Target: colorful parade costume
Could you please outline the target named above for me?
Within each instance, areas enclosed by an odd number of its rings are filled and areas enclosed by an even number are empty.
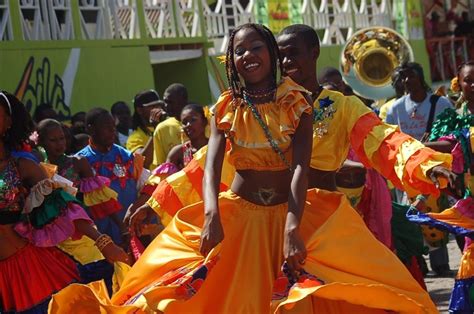
[[[118,202],[116,192],[109,188],[110,182],[108,178],[97,176],[84,178],[80,178],[78,173],[74,168],[74,157],[70,157],[63,155],[58,161],[58,166],[49,164],[50,171],[57,171],[59,175],[71,181],[75,187],[79,190],[82,201],[88,208],[89,213],[94,220],[103,218],[121,209],[121,205]],[[69,239],[59,244],[58,247],[76,260],[82,284],[104,279],[110,292],[112,284],[113,267],[104,257],[100,251],[95,245],[95,241],[83,235],[80,239],[76,240]],[[49,163],[48,159],[44,160]]]
[[[155,212],[160,217],[162,224],[166,226],[179,209],[192,204],[202,201],[202,179],[204,175],[204,167],[207,151],[207,146],[205,146],[195,153],[193,158],[182,170],[172,174],[162,179],[156,174],[151,176],[148,183],[141,192],[146,193],[151,197],[147,203]],[[229,162],[226,154],[224,159],[221,180],[220,191],[226,191],[231,185],[235,173],[235,169]],[[228,143],[227,150],[230,150],[230,143]],[[159,168],[154,170],[161,170]]]
[[[421,192],[438,196],[439,192],[426,175],[427,171],[437,165],[449,165],[451,156],[444,154],[438,153],[426,147],[411,137],[401,132],[397,126],[387,124],[382,122],[372,110],[366,106],[356,97],[352,96],[348,97],[334,91],[323,90],[314,103],[314,126],[313,149],[311,163],[311,168],[331,172],[336,171],[343,163],[351,146],[357,158],[370,171],[376,171],[384,177],[392,182],[394,186],[401,190],[405,190],[410,196],[414,196]],[[391,212],[388,206],[382,211],[372,204],[366,204],[366,195],[359,193],[364,198],[362,206],[369,210],[362,210],[367,224],[376,237],[384,243],[390,244],[390,222]],[[412,263],[413,259],[409,259],[407,265],[411,269],[417,269]],[[376,224],[373,220],[374,216],[378,218]],[[420,283],[422,285],[422,277],[418,276]],[[395,243],[400,244],[399,238]]]
[[[323,89],[314,103],[314,126],[313,147],[310,168],[326,171],[337,171],[346,159],[350,146],[365,167],[374,169],[388,179],[398,188],[414,196],[420,192],[439,195],[439,192],[426,175],[427,171],[437,165],[450,165],[451,157],[447,154],[438,153],[409,136],[401,132],[397,126],[385,124],[366,106],[355,96],[347,97],[338,92]]]
[[[5,232],[14,225],[14,229],[19,235],[28,240],[27,244],[5,259],[0,260],[0,312],[5,313],[29,310],[33,313],[42,313],[46,311],[47,301],[52,294],[79,279],[76,267],[73,261],[54,246],[69,238],[77,239],[82,236],[75,228],[74,221],[79,220],[91,221],[86,212],[78,205],[78,201],[71,195],[75,190],[63,182],[47,179],[40,181],[28,191],[22,184],[18,170],[18,163],[22,159],[13,157],[0,175],[0,225]]]
[[[474,260],[473,256],[474,244],[471,239],[474,239],[474,203],[473,198],[469,197],[459,201],[451,208],[445,210],[440,213],[421,213],[413,209],[407,213],[407,217],[411,221],[419,224],[428,226],[457,235],[467,237],[466,244],[454,285],[449,306],[450,313],[472,313],[474,310]]]
[[[101,211],[96,212],[101,216],[96,217],[95,222],[101,232],[111,236],[114,242],[118,244],[122,242],[121,232],[118,227],[108,216],[110,214],[114,212],[118,214],[119,219],[123,219],[127,208],[131,204],[136,200],[138,192],[137,189],[137,182],[143,170],[143,158],[139,155],[134,155],[129,151],[115,144],[114,144],[107,153],[102,153],[95,149],[90,145],[76,154],[85,157],[95,172],[96,176],[96,182],[89,185],[84,185],[84,190],[93,191],[102,186],[109,183],[103,181],[102,177],[108,178],[105,180],[110,180],[110,188],[118,194],[117,198],[122,208],[116,208],[109,206],[101,207]],[[89,200],[85,194],[85,204],[89,206],[97,202],[97,199],[91,197]],[[113,195],[103,195],[103,193],[96,193],[95,196],[100,197],[109,198]],[[103,208],[109,208],[111,211],[103,213]]]
[[[242,313],[268,313],[272,311],[310,313],[317,312],[383,313],[387,310],[403,313],[435,313],[436,309],[428,295],[413,279],[396,257],[368,231],[360,217],[351,207],[343,194],[315,189],[308,191],[306,204],[300,227],[300,234],[305,242],[308,254],[299,282],[291,282],[285,274],[286,269],[283,260],[283,234],[288,205],[260,206],[243,199],[231,191],[221,193],[219,197],[220,214],[225,236],[223,242],[206,257],[200,255],[199,246],[204,209],[201,202],[178,211],[163,232],[153,241],[127,275],[119,291],[109,300],[104,297],[98,285],[72,285],[55,296],[50,305],[51,313],[65,313],[79,308],[81,304],[94,305],[88,310],[129,313],[135,309],[173,313]],[[215,108],[216,125],[228,134],[232,145],[228,159],[237,169],[268,170],[282,170],[288,168],[281,157],[273,151],[251,109],[241,100],[233,100],[230,92],[224,92]],[[277,89],[276,102],[255,106],[287,160],[292,160],[291,135],[295,132],[302,114],[312,112],[303,95],[305,90],[287,78]]]
[[[359,187],[353,188],[342,187],[338,186],[338,190],[346,195],[350,202],[352,207],[358,211],[369,229],[377,239],[389,248],[393,248],[392,243],[391,222],[392,214],[391,197],[385,180],[378,172],[373,169],[366,169],[365,180],[363,185]],[[352,149],[348,156],[349,160],[360,162]]]
[[[450,109],[446,110],[438,116],[434,124],[430,140],[442,140],[449,141],[455,144],[451,153],[454,157],[453,164],[453,171],[460,175],[464,174],[464,184],[466,188],[466,194],[465,199],[458,201],[453,207],[446,209],[440,213],[429,212],[425,213],[421,213],[413,209],[407,215],[410,221],[420,224],[427,227],[425,230],[433,230],[433,235],[437,235],[436,230],[447,232],[460,236],[466,236],[466,243],[450,301],[449,310],[453,313],[472,313],[474,310],[474,258],[472,257],[474,246],[472,240],[474,237],[474,202],[472,198],[472,193],[474,186],[473,178],[470,173],[473,144],[473,137],[474,115],[468,113],[466,104],[463,104],[457,111]]]

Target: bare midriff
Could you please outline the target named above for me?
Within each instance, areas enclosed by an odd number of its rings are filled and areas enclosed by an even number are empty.
[[[7,225],[0,225],[0,261],[4,260],[13,255],[20,249],[26,246],[27,240],[21,237],[17,234],[13,228],[14,225],[11,224]]]
[[[231,189],[234,193],[246,200],[257,205],[272,206],[288,202],[288,198],[292,176],[292,174],[289,170],[273,171],[238,170],[237,171],[231,187]]]

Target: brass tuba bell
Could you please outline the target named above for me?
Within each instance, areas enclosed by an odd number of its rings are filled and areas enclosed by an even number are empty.
[[[391,75],[396,67],[405,62],[413,61],[413,51],[406,39],[392,29],[384,27],[373,27],[360,30],[350,37],[345,46],[341,54],[341,70],[344,81],[353,88],[355,92],[363,97],[376,100],[392,98],[396,93],[391,85]]]

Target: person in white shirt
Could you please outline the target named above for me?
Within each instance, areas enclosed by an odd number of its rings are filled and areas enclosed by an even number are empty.
[[[428,136],[431,131],[432,123],[436,120],[436,116],[448,108],[452,108],[452,103],[448,98],[441,96],[434,95],[425,80],[423,70],[420,64],[413,62],[409,62],[395,69],[400,72],[400,77],[405,87],[406,95],[396,100],[392,106],[388,109],[386,120],[387,123],[400,126],[401,131],[423,142],[426,141]],[[438,249],[430,252],[430,262],[432,270],[440,276],[450,273],[449,258],[446,244]],[[399,193],[396,194],[398,203],[404,197]]]
[[[437,115],[446,109],[452,107],[452,104],[448,98],[434,95],[425,81],[423,70],[420,64],[413,62],[401,65],[398,69],[400,72],[400,76],[404,84],[407,94],[395,101],[392,107],[388,109],[386,120],[387,123],[400,126],[401,131],[413,137],[418,140],[422,140],[424,135],[427,130],[430,111],[433,105],[433,122]]]

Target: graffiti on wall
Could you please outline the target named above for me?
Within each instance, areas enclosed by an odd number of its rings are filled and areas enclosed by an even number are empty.
[[[67,65],[62,75],[52,70],[51,60],[47,57],[37,58],[31,56],[26,64],[16,89],[15,94],[25,105],[32,116],[39,105],[46,104],[50,105],[56,112],[59,120],[68,120],[71,115],[71,103],[70,103],[73,86],[79,63],[80,49],[72,49],[70,53]]]
[[[42,58],[40,65],[35,69],[35,57],[30,57],[24,69],[22,76],[15,92],[15,94],[25,105],[30,114],[34,114],[36,107],[42,104],[49,104],[58,114],[58,119],[63,120],[70,118],[71,112],[69,107],[65,102],[65,92],[62,78],[56,73],[52,73],[50,60],[46,57]]]

